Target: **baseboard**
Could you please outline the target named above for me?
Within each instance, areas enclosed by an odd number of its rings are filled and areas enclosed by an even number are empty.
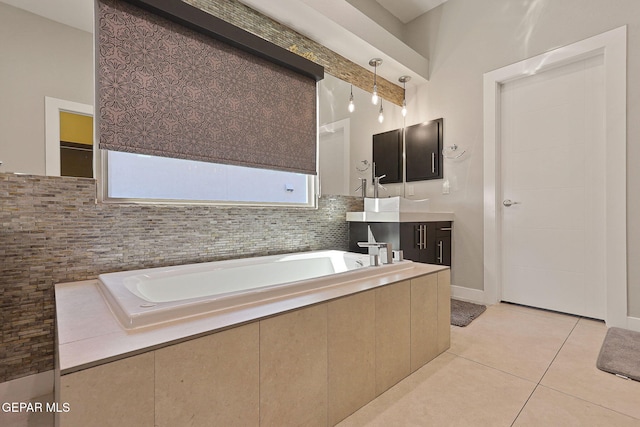
[[[634,317],[627,317],[627,328],[634,331],[640,332],[640,318]]]
[[[464,301],[482,304],[485,304],[485,295],[483,290],[473,289],[459,286],[451,285],[451,296],[456,299]]]
[[[54,370],[48,371],[0,383],[0,402],[25,402],[37,397],[52,393],[54,389]]]

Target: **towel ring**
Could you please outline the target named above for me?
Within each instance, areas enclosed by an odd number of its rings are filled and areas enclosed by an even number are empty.
[[[463,151],[456,155],[452,154],[453,153],[457,151],[459,147],[455,144],[446,147],[442,150],[442,154],[444,158],[449,159],[457,159],[459,158],[466,153],[466,150],[461,150]]]
[[[362,168],[357,165],[356,164],[356,169],[357,171],[362,173],[367,171],[370,167],[371,166],[369,162],[365,159],[360,162],[361,163],[365,166]]]

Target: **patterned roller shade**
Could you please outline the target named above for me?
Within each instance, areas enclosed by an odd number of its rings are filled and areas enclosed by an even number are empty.
[[[97,45],[97,74],[99,106],[99,146],[103,149],[314,174],[316,170],[316,88],[314,79],[300,74],[119,0],[100,0],[98,4]]]

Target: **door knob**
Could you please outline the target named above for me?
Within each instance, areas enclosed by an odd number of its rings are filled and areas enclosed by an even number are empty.
[[[520,202],[516,202],[512,201],[509,199],[505,199],[503,202],[503,204],[505,207],[509,207],[515,204],[520,204]]]

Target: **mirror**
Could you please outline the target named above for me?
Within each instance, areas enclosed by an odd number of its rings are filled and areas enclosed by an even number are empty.
[[[93,37],[91,33],[53,21],[5,3],[21,4],[14,0],[0,2],[0,26],[12,37],[0,43],[0,52],[4,66],[0,68],[0,78],[3,83],[3,94],[0,103],[0,159],[3,163],[0,167],[1,172],[15,172],[39,175],[60,175],[60,110],[85,114],[88,106],[92,114],[94,93],[93,76]],[[66,150],[72,157],[83,149],[85,141],[74,137],[68,143]],[[57,142],[53,152],[47,149],[44,141],[52,132]],[[32,3],[33,7],[46,6],[46,2],[21,2],[25,4]],[[74,111],[77,105],[83,111]],[[54,162],[57,158],[57,174]],[[47,104],[46,97],[51,101]]]
[[[376,134],[404,127],[404,119],[401,113],[401,107],[386,101],[382,101],[384,119],[382,123],[378,121],[380,105],[374,105],[371,101],[371,93],[349,84],[331,75],[325,74],[325,78],[318,83],[319,113],[319,151],[318,164],[321,195],[362,195],[357,189],[361,184],[361,178],[367,180],[368,194],[373,195],[372,178],[372,137]],[[400,195],[402,184],[384,185],[384,177],[381,181],[386,190],[381,190],[380,196]],[[349,112],[348,107],[352,89],[355,111]]]
[[[0,0],[0,25],[15,35],[10,42],[0,44],[0,54],[5,62],[13,67],[2,67],[0,77],[5,82],[10,82],[0,104],[0,162],[0,172],[14,172],[41,175],[60,175],[60,111],[68,111],[88,115],[92,114],[94,100],[93,37],[91,33],[47,19],[5,3],[14,0]],[[384,122],[378,123],[379,106],[371,104],[371,93],[353,86],[355,109],[351,114],[347,108],[352,85],[327,74],[318,86],[319,108],[319,165],[322,195],[358,195],[359,178],[367,178],[371,193],[372,135],[404,126],[399,106],[383,101]],[[390,184],[382,195],[395,195]]]

